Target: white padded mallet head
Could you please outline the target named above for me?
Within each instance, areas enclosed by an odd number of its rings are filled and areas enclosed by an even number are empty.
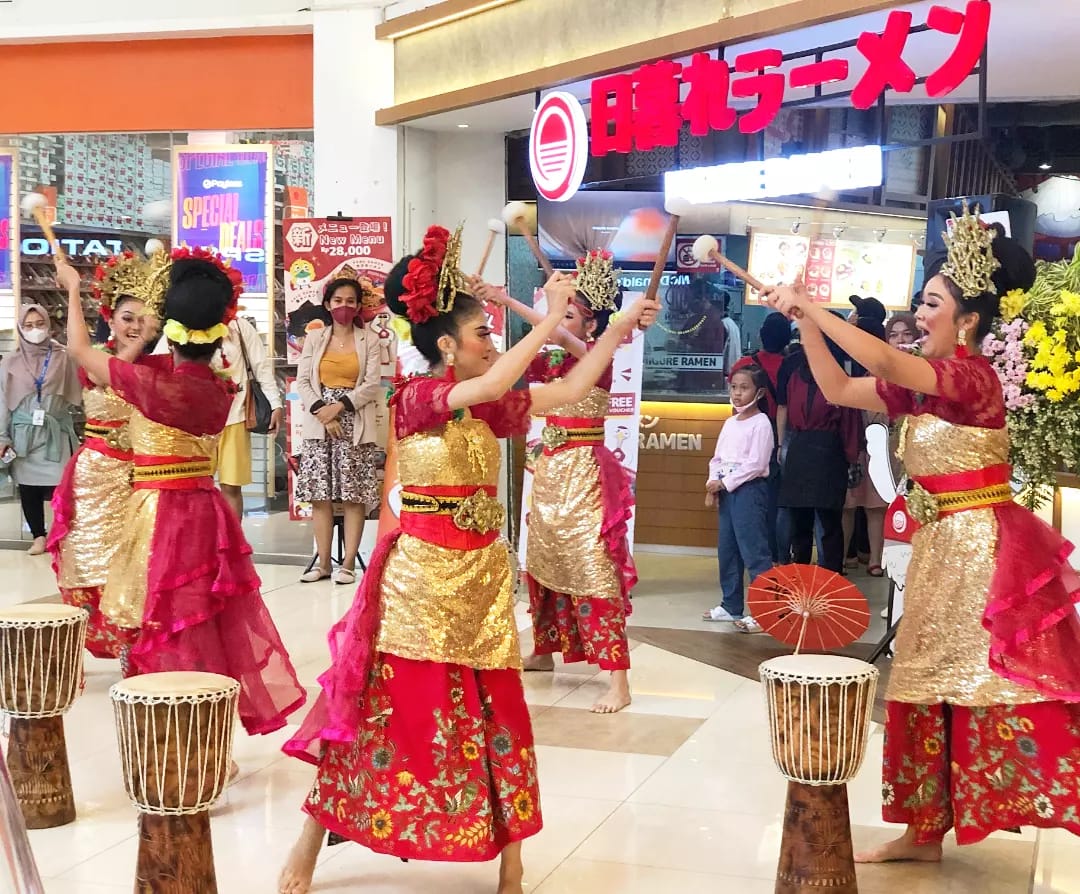
[[[674,196],[665,201],[665,209],[670,215],[681,217],[686,216],[693,209],[693,204],[683,196]]]
[[[525,202],[515,201],[507,204],[504,208],[502,214],[502,218],[506,225],[515,225],[519,221],[527,218],[528,214],[528,206]]]
[[[28,216],[33,216],[34,209],[44,209],[47,205],[47,199],[43,194],[36,192],[29,192],[23,199],[21,203],[21,208],[23,213]]]
[[[152,258],[156,253],[165,251],[165,245],[162,240],[155,238],[150,238],[145,244],[144,250],[146,258]]]
[[[500,219],[492,218],[487,221],[487,227],[490,232],[498,234],[504,234],[506,231],[506,222]]]
[[[719,242],[714,236],[706,234],[698,237],[694,243],[692,249],[693,256],[697,261],[702,262],[709,261],[713,252],[719,252]]]

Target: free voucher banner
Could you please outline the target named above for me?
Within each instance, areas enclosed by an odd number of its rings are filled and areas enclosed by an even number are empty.
[[[174,199],[172,236],[174,244],[216,249],[243,275],[245,294],[250,297],[270,295],[273,279],[274,247],[274,200],[272,147],[268,145],[239,145],[222,147],[177,147],[173,155]]]

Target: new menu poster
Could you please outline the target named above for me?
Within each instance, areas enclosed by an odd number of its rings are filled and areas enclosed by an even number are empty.
[[[382,284],[394,264],[389,216],[345,219],[302,218],[285,220],[283,224],[283,242],[287,356],[290,364],[298,363],[306,336],[333,323],[322,304],[324,286],[341,277],[360,283],[362,324],[378,336],[380,343],[381,376],[387,389],[396,372],[397,340],[390,323],[392,316],[382,297]],[[385,389],[376,400],[376,442],[383,452],[376,465],[377,476],[383,478],[389,433],[389,414]],[[298,459],[302,443],[301,419],[303,415],[298,394],[291,388],[288,395],[292,440],[289,454]],[[311,518],[311,506],[295,500],[295,474],[290,470],[289,481],[290,515],[295,521]]]
[[[274,230],[273,147],[268,145],[236,145],[221,147],[176,147],[173,154],[174,203],[172,232],[173,244],[215,249],[226,257],[243,276],[245,294],[250,297],[269,295],[273,283]]]
[[[861,241],[771,233],[754,232],[751,238],[748,271],[765,284],[791,283],[804,270],[807,290],[814,299],[826,305],[849,307],[849,296],[876,297],[888,308],[906,308],[910,305],[915,265],[915,247],[909,244]],[[747,288],[746,303],[760,303],[760,297],[754,290]]]
[[[10,293],[17,292],[17,254],[19,243],[18,232],[17,183],[16,175],[17,157],[14,149],[0,149],[0,293]]]

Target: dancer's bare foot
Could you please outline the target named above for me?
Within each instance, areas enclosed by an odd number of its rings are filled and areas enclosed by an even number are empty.
[[[552,655],[538,655],[534,653],[523,660],[523,666],[525,671],[529,671],[550,672],[554,670],[554,660]]]
[[[902,836],[873,850],[855,854],[854,859],[856,863],[878,863],[911,861],[912,862],[940,862],[942,858],[942,846],[940,842],[922,845],[915,844],[915,831],[910,825]]]
[[[628,679],[628,672],[624,670],[612,671],[611,684],[607,693],[591,707],[591,712],[601,714],[612,714],[617,713],[631,704],[631,696]]]
[[[521,854],[521,842],[516,842],[507,846],[503,851],[500,863],[498,894],[524,894],[522,885],[524,872]]]
[[[305,820],[304,827],[299,838],[291,850],[285,866],[282,871],[279,880],[279,894],[306,894],[310,890],[318,856],[323,841],[324,829],[310,817]]]

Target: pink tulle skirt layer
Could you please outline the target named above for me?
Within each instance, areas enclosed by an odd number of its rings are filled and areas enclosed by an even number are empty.
[[[307,697],[260,593],[260,582],[238,519],[213,484],[197,490],[164,490],[160,493],[150,554],[147,593],[141,632],[130,653],[131,674],[171,671],[201,671],[231,676],[240,683],[239,716],[248,734],[266,734],[285,726],[288,715],[303,705]]]

